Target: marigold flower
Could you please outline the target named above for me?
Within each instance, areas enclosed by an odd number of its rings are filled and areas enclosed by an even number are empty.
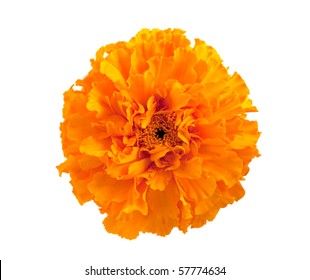
[[[64,95],[63,121],[60,126],[63,150],[66,160],[57,167],[61,176],[63,172],[70,173],[74,194],[81,205],[92,200],[99,206],[101,213],[107,213],[103,223],[107,231],[129,239],[136,238],[140,232],[150,232],[163,236],[168,235],[175,226],[185,233],[189,227],[197,228],[214,219],[220,209],[242,198],[245,192],[240,182],[249,171],[248,165],[253,158],[260,155],[256,147],[259,136],[257,121],[246,120],[247,113],[257,111],[249,97],[249,91],[242,78],[236,73],[230,75],[216,51],[202,40],[196,39],[193,48],[181,29],[153,30],[143,29],[129,41],[106,45],[98,50],[95,59],[91,60],[92,69],[84,79],[78,80]]]

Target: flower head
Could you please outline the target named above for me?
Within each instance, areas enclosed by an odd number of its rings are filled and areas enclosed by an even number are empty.
[[[76,81],[76,85],[64,93],[63,121],[60,126],[63,150],[66,160],[57,167],[60,173],[70,173],[74,193],[80,204],[93,200],[99,207],[101,212],[108,214],[103,222],[107,231],[129,239],[136,238],[140,232],[150,232],[163,236],[168,234],[175,226],[185,233],[189,227],[201,227],[208,221],[213,220],[220,209],[240,199],[245,194],[240,182],[249,171],[248,166],[253,157],[259,156],[256,144],[259,137],[257,122],[246,119],[247,113],[257,111],[249,98],[249,91],[243,80],[237,73],[229,74],[217,52],[203,41],[196,39],[194,47],[190,46],[190,42],[180,29],[154,30],[143,29],[129,41],[110,44],[99,49],[95,59],[91,60],[92,69],[84,79]]]

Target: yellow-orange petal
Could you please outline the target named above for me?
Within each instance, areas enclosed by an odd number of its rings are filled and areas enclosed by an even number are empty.
[[[208,66],[208,70],[206,71],[204,76],[200,77],[202,83],[215,83],[219,81],[224,81],[227,76],[227,70],[222,64],[222,60],[219,55],[215,50],[213,47],[207,45],[204,41],[197,39],[195,39],[195,43],[194,50],[198,58],[205,62]]]
[[[122,89],[127,87],[127,83],[120,70],[110,62],[106,60],[103,60],[101,63],[100,68],[100,72],[110,78],[118,89]]]
[[[131,66],[131,55],[128,49],[124,48],[125,47],[120,47],[110,52],[106,59],[108,61],[117,68],[120,72],[125,81],[126,80],[127,80]]]

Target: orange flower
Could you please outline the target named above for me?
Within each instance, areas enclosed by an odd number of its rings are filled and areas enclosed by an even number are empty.
[[[110,44],[99,49],[94,60],[90,60],[93,68],[83,80],[78,80],[64,95],[63,121],[60,127],[64,155],[67,159],[57,167],[60,173],[70,173],[74,193],[80,204],[93,200],[99,207],[101,212],[108,214],[103,222],[107,231],[129,239],[136,238],[140,232],[150,232],[163,236],[168,235],[175,226],[185,233],[189,227],[197,228],[214,219],[219,209],[240,199],[245,194],[240,182],[249,171],[248,166],[253,157],[259,156],[256,144],[259,137],[257,122],[246,119],[246,113],[257,111],[248,96],[249,90],[240,76],[236,73],[229,75],[216,51],[201,40],[196,39],[194,47],[190,47],[190,42],[179,29],[153,30],[143,29],[128,42],[121,42]]]

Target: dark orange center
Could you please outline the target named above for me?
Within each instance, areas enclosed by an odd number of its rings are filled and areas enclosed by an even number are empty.
[[[149,125],[145,128],[139,128],[138,137],[138,145],[141,147],[145,147],[148,149],[152,149],[156,147],[154,146],[161,145],[171,146],[173,147],[182,143],[181,139],[178,136],[178,129],[175,125],[176,113],[162,113],[158,114],[154,114]]]

